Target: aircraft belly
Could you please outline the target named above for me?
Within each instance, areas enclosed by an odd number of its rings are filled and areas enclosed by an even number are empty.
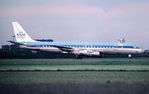
[[[39,49],[43,51],[54,52],[62,52],[60,49],[51,47],[52,48],[41,48]]]
[[[129,49],[125,48],[108,48],[106,49],[102,49],[101,53],[102,51],[104,53],[117,54],[127,54],[132,53],[132,54],[136,53],[136,50],[135,49],[127,48]]]

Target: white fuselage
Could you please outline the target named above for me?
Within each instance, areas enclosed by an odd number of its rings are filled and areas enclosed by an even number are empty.
[[[92,55],[100,55],[100,53],[104,53],[117,54],[137,54],[142,52],[142,49],[135,47],[135,46],[124,43],[109,43],[109,44],[107,43],[103,45],[103,43],[93,43],[95,44],[91,43],[92,44],[88,43],[74,43],[76,44],[72,43],[73,44],[69,43],[66,43],[62,42],[64,43],[58,42],[59,43],[49,42],[50,43],[46,42],[44,43],[38,42],[40,43],[36,42],[38,43],[30,43],[32,44],[28,43],[29,44],[25,45],[19,47],[33,50],[47,51],[50,52],[65,53],[68,53],[68,51],[61,50],[61,49],[57,47],[53,47],[52,45],[57,45],[63,47],[68,47],[73,49],[74,50],[69,53],[77,54]]]

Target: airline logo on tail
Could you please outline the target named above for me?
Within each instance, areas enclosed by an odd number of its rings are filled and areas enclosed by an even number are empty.
[[[15,35],[18,35],[15,37],[20,38],[25,38],[26,34],[21,31]]]

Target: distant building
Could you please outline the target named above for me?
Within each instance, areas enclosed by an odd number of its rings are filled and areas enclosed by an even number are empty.
[[[9,51],[17,48],[19,46],[13,45],[2,45],[2,50],[5,51]]]

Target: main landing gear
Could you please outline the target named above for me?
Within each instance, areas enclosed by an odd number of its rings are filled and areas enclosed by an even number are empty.
[[[82,59],[84,57],[81,55],[75,55],[75,59]]]

